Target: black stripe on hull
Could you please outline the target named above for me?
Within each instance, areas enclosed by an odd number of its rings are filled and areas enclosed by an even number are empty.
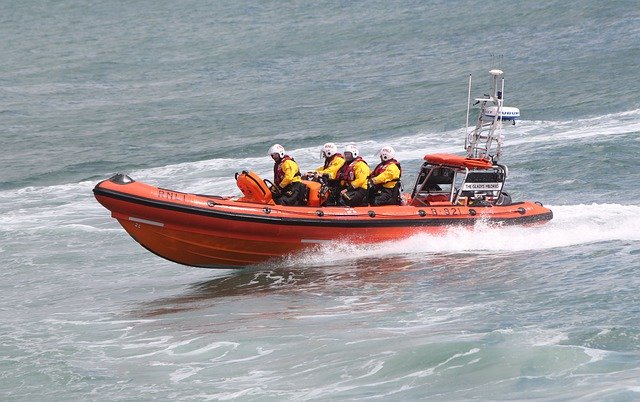
[[[96,186],[93,191],[96,197],[102,196],[148,207],[228,220],[251,222],[256,223],[295,226],[366,228],[395,227],[411,227],[473,225],[479,221],[511,225],[526,224],[551,220],[553,216],[551,210],[547,213],[509,218],[494,218],[485,216],[464,218],[433,218],[429,217],[408,219],[377,219],[369,217],[365,219],[355,220],[334,219],[326,218],[319,219],[297,218],[281,218],[267,215],[263,216],[225,212],[164,202],[136,196],[116,191],[101,188]],[[493,208],[491,207],[477,207],[481,208]]]

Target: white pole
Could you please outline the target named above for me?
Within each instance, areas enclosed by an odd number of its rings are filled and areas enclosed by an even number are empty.
[[[502,108],[504,101],[504,76],[501,81],[500,98],[498,101],[498,110],[500,113],[500,121],[502,121]]]
[[[466,115],[465,136],[465,150],[467,150],[467,146],[468,146],[467,142],[468,138],[469,117],[470,107],[471,85],[471,81],[472,77],[470,73],[469,76],[468,92],[467,107]]]

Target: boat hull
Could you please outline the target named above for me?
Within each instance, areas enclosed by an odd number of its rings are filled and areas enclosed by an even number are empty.
[[[506,225],[534,224],[551,220],[552,212],[538,203],[528,202],[515,203],[507,206],[456,206],[446,203],[418,206],[344,207],[294,207],[260,204],[240,201],[236,198],[189,194],[165,189],[134,181],[123,182],[113,178],[98,183],[94,189],[95,197],[136,241],[152,252],[170,261],[195,267],[224,268],[242,267],[283,257],[327,242],[344,241],[355,243],[373,243],[404,238],[419,233],[436,233],[452,226],[470,226],[481,220]]]

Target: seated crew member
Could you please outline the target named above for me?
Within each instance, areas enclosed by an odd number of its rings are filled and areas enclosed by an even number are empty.
[[[338,179],[339,172],[345,163],[345,160],[342,154],[338,153],[338,147],[333,143],[325,143],[321,150],[321,157],[325,159],[324,165],[316,169],[314,173],[315,178],[322,177],[326,180],[326,185],[329,189],[329,193],[325,205],[330,206],[338,205],[340,190],[340,183]]]
[[[376,167],[371,175],[371,181],[372,185],[369,190],[369,202],[372,206],[389,205],[401,205],[401,200],[400,189],[401,167],[399,163],[395,158],[395,150],[390,146],[384,146],[379,152],[381,161]]]
[[[342,187],[340,194],[339,204],[345,206],[366,206],[368,201],[367,197],[368,179],[370,174],[370,170],[367,164],[359,155],[358,148],[354,145],[347,145],[344,151],[345,163],[342,168],[339,175]]]
[[[268,149],[270,155],[274,161],[274,179],[273,184],[278,189],[272,189],[274,203],[281,205],[288,205],[292,206],[303,205],[306,194],[306,186],[302,183],[298,165],[293,158],[285,154],[285,150],[283,146],[279,144],[275,144]]]

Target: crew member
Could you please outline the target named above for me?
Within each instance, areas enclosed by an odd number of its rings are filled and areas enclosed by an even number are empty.
[[[330,142],[323,145],[321,152],[321,157],[325,159],[324,165],[316,169],[313,173],[316,180],[326,181],[326,185],[328,189],[328,196],[324,205],[331,206],[339,205],[338,204],[340,193],[340,184],[338,177],[339,172],[345,163],[345,160],[342,154],[338,153],[338,149],[335,143]]]
[[[283,146],[279,144],[275,144],[268,149],[270,155],[274,161],[274,179],[273,183],[275,188],[272,187],[273,199],[276,204],[293,206],[300,205],[304,205],[306,193],[306,186],[302,183],[298,165],[293,158],[286,154]]]
[[[339,177],[341,181],[342,188],[340,195],[339,204],[346,206],[366,206],[368,201],[367,197],[368,179],[370,172],[368,165],[359,155],[358,148],[354,145],[347,145],[344,151],[345,163],[340,171]]]
[[[401,174],[401,167],[399,163],[395,158],[395,150],[390,146],[384,146],[379,152],[381,162],[376,167],[371,175],[371,186],[369,192],[369,202],[372,206],[389,205],[401,205],[401,196],[400,192],[401,186],[400,182]]]

